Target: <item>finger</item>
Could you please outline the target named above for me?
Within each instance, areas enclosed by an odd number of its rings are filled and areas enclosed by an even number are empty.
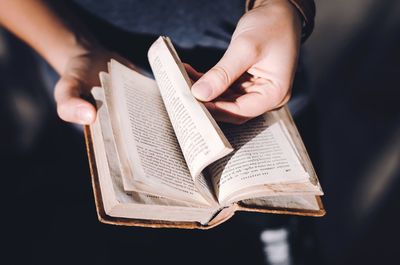
[[[203,74],[204,73],[200,73],[196,70],[190,65],[185,63],[183,63],[185,69],[188,75],[192,86]]]
[[[235,114],[229,112],[223,109],[219,108],[212,102],[206,102],[204,104],[209,111],[210,113],[216,121],[238,125],[242,124],[246,122],[252,118],[249,117],[245,117]]]
[[[63,77],[57,82],[55,90],[55,98],[57,105],[57,111],[60,118],[68,122],[76,123],[81,124],[90,124],[94,122],[96,114],[96,111],[93,105],[87,101],[83,100],[81,97],[80,98],[83,84],[75,79]]]
[[[193,81],[197,81],[203,74],[204,73],[201,73],[194,69],[190,64],[184,63],[183,64],[189,76]]]
[[[284,91],[273,85],[269,81],[264,80],[250,87],[245,88],[246,93],[240,96],[234,100],[229,101],[219,100],[214,102],[215,106],[220,109],[232,114],[237,115],[244,117],[252,118],[279,107],[286,103],[290,97],[290,93]]]
[[[198,80],[192,87],[192,93],[198,100],[205,101],[211,101],[228,89],[231,84],[250,68],[254,61],[256,55],[251,48],[251,44],[240,39],[237,39],[231,43],[224,55],[218,63]]]

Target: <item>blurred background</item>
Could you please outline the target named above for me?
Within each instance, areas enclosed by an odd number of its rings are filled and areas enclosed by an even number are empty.
[[[328,213],[324,218],[300,218],[300,224],[315,226],[314,255],[318,256],[318,264],[382,264],[397,261],[400,232],[400,104],[400,2],[395,0],[317,0],[317,18],[314,33],[304,46],[303,55],[315,103],[315,124],[319,126],[309,142],[319,150],[312,155],[325,192],[324,202]],[[0,157],[3,193],[2,212],[3,230],[2,241],[7,245],[2,249],[15,263],[26,261],[30,264],[55,262],[60,263],[85,262],[107,264],[109,260],[125,262],[126,255],[132,255],[131,261],[146,257],[146,262],[175,261],[186,256],[181,253],[198,253],[197,261],[207,262],[211,257],[201,256],[211,248],[220,255],[234,257],[235,264],[260,259],[259,254],[252,256],[243,250],[258,247],[253,241],[259,237],[250,227],[242,228],[237,218],[211,231],[196,231],[158,230],[106,226],[97,222],[82,134],[58,119],[48,93],[44,91],[48,81],[40,77],[34,52],[2,30],[0,36]],[[208,245],[215,240],[218,244]]]

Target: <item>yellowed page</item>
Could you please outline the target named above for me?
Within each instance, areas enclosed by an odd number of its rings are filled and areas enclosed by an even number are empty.
[[[91,125],[91,133],[101,192],[103,206],[107,214],[111,216],[141,219],[175,221],[198,221],[206,224],[218,209],[186,202],[169,199],[157,196],[153,196],[143,193],[134,192],[128,195],[123,189],[122,178],[117,152],[114,142],[114,137],[112,130],[103,89],[97,87],[92,90],[98,109],[98,114],[95,123]]]
[[[208,203],[198,191],[190,174],[176,139],[157,86],[154,81],[124,66],[113,60],[110,65],[110,87],[105,86],[106,94],[110,94],[109,108],[114,120],[114,133],[118,139],[116,143],[121,162],[122,168],[127,166],[130,170],[124,170],[124,190],[139,191],[188,202]]]
[[[287,133],[281,128],[287,124],[282,124],[281,119],[273,112],[269,112],[244,124],[239,126],[226,124],[222,128],[229,141],[231,142],[235,150],[232,154],[217,161],[207,168],[213,180],[217,194],[220,203],[227,203],[237,199],[251,198],[255,196],[265,196],[277,194],[285,194],[294,192],[299,193],[303,192],[306,193],[322,194],[319,187],[310,183],[310,176],[303,166],[299,158],[298,152],[293,147],[293,142],[289,141],[287,137]],[[296,184],[295,186],[289,184]]]

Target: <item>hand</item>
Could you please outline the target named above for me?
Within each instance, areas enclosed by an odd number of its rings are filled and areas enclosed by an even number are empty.
[[[64,70],[55,88],[55,98],[57,105],[57,111],[60,118],[69,122],[81,124],[90,124],[95,121],[96,113],[95,107],[89,102],[83,99],[82,96],[89,94],[92,87],[100,85],[99,78],[99,71],[107,71],[107,63],[113,58],[129,66],[134,67],[129,62],[117,54],[106,50],[102,48],[94,48],[89,50],[81,52],[71,57],[67,62]]]
[[[189,74],[195,82],[192,87],[192,93],[198,100],[203,101],[216,120],[236,124],[241,124],[265,112],[279,107],[287,103],[290,97],[291,88],[296,68],[301,36],[301,19],[295,7],[288,0],[269,0],[245,14],[240,20],[234,33],[230,44],[222,59],[210,70],[206,74],[199,73],[187,64],[186,68]]]

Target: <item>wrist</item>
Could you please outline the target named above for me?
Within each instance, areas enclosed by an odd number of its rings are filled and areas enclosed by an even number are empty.
[[[92,37],[86,34],[79,33],[68,31],[60,34],[57,39],[57,43],[52,44],[47,46],[53,47],[43,54],[45,58],[53,67],[60,75],[63,74],[70,60],[77,57],[83,56],[96,50],[101,49],[100,44]]]
[[[295,34],[301,36],[303,20],[301,14],[295,6],[288,0],[265,0],[263,1],[254,1],[254,6],[247,6],[251,8],[245,15],[246,19],[246,23],[253,26],[257,25],[259,30],[265,29],[271,32],[278,32],[284,29],[287,29],[290,24],[291,30],[294,30]],[[238,25],[240,25],[240,21]]]
[[[315,9],[315,5],[313,0],[246,0],[246,11],[250,12],[255,9],[266,8],[274,8],[276,11],[282,8],[287,10],[283,12],[292,12],[292,16],[295,20],[296,24],[300,25],[300,32],[303,43],[308,37],[311,33],[314,27]],[[280,13],[278,11],[274,13]]]

